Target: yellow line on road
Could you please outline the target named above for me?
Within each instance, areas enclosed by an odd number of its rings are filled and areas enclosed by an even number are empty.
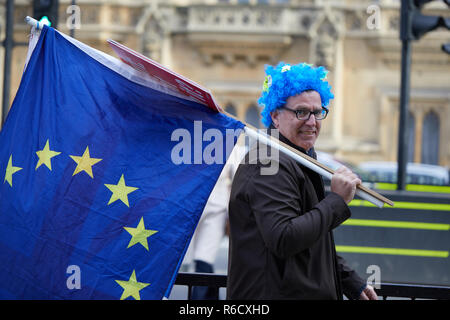
[[[349,219],[343,223],[343,225],[352,226],[376,227],[395,228],[417,229],[430,230],[442,231],[446,231],[450,230],[450,224],[430,223],[419,222],[399,221],[378,220],[358,219]]]
[[[407,209],[422,210],[445,211],[450,211],[450,204],[434,203],[409,202],[395,201],[393,209]],[[349,206],[353,206],[355,207],[359,206],[368,207],[377,207],[368,201],[364,200],[354,199],[349,204]]]
[[[395,255],[408,256],[429,257],[444,258],[448,258],[450,252],[446,251],[427,250],[415,249],[388,248],[380,247],[373,247],[351,246],[346,246],[336,245],[336,251],[340,252],[349,253],[357,253],[374,254]]]
[[[443,186],[425,185],[411,184],[407,184],[406,187],[406,191],[426,192],[441,193],[450,193],[450,186]],[[397,188],[397,184],[389,183],[375,183],[375,189],[382,190],[396,190]]]

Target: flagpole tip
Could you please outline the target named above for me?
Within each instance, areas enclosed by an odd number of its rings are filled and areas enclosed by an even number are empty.
[[[25,18],[25,22],[31,26],[31,27],[35,27],[37,30],[42,29],[43,25],[43,23],[40,23],[35,19],[29,16],[26,16]]]

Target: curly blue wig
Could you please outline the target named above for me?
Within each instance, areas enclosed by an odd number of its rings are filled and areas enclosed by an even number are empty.
[[[262,116],[262,123],[268,128],[272,122],[270,113],[280,108],[285,105],[286,101],[290,96],[294,96],[300,94],[305,91],[312,90],[317,91],[321,97],[322,107],[327,107],[330,100],[334,98],[329,83],[325,80],[328,72],[324,67],[314,67],[310,64],[302,63],[295,65],[291,65],[281,62],[275,67],[266,64],[265,70],[266,74],[263,86],[263,90],[258,102],[263,107]]]

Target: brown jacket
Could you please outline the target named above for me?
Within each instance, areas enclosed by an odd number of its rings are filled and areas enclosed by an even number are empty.
[[[280,152],[278,173],[274,175],[260,175],[262,163],[250,164],[247,154],[244,164],[240,165],[234,177],[229,205],[230,235],[227,299],[342,299],[343,292],[349,298],[357,298],[365,285],[365,281],[346,265],[344,260],[336,255],[332,231],[351,215],[349,208],[341,197],[334,193],[325,194],[321,176],[301,165],[293,159]],[[280,140],[303,152],[304,150],[294,145],[280,134]]]

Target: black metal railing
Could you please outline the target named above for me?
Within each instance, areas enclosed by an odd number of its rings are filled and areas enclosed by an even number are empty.
[[[408,298],[413,300],[418,299],[425,299],[446,300],[450,300],[450,287],[442,286],[423,285],[411,284],[404,284],[384,283],[380,283],[380,289],[376,289],[377,294],[385,300],[389,297],[400,298]]]
[[[376,289],[377,294],[381,299],[386,300],[389,298],[406,298],[414,300],[417,299],[425,299],[450,300],[450,287],[442,286],[421,285],[386,283],[381,283],[379,289]],[[197,286],[203,286],[216,288],[218,294],[219,288],[226,288],[227,282],[227,276],[225,275],[205,273],[179,273],[176,280],[175,285],[188,286],[188,295],[187,300],[191,300],[192,287]]]
[[[183,273],[179,272],[176,280],[174,285],[182,285],[188,287],[188,295],[187,300],[191,300],[192,287],[197,286],[202,286],[214,288],[216,289],[217,296],[220,288],[226,288],[227,282],[227,277],[226,275],[207,273]]]

